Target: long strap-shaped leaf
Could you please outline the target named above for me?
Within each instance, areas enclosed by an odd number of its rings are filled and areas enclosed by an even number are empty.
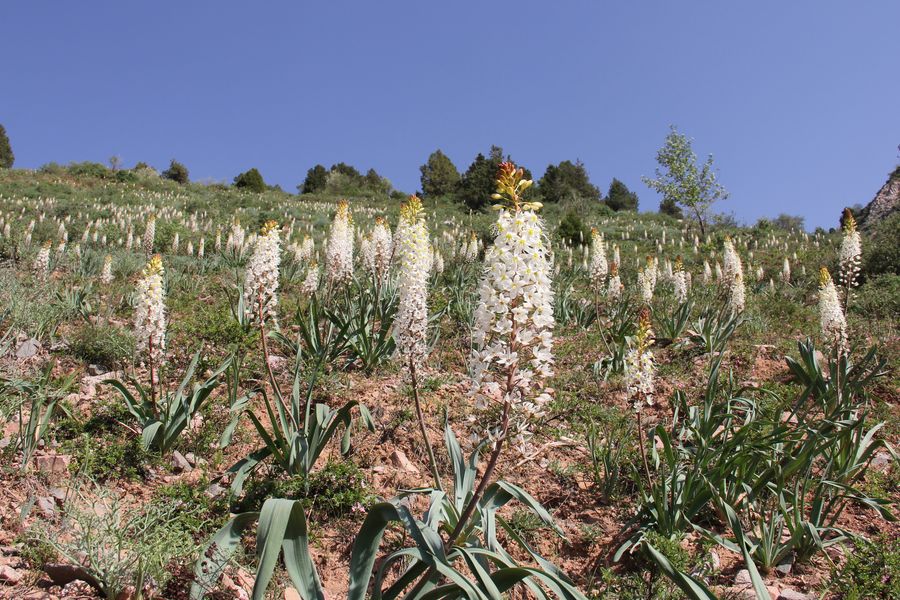
[[[687,574],[684,573],[675,568],[666,557],[650,544],[645,541],[644,546],[650,557],[664,574],[671,580],[692,600],[717,600],[717,598],[708,588],[704,583]]]
[[[207,592],[216,585],[233,553],[240,541],[243,530],[257,519],[260,513],[249,512],[237,515],[229,521],[213,536],[203,550],[195,568],[194,581],[191,586],[190,595],[190,600],[202,600]]]
[[[723,507],[725,511],[727,518],[735,536],[737,544],[740,549],[745,561],[745,565],[749,572],[753,588],[759,600],[771,600],[771,597],[753,560],[751,554],[750,545],[743,535],[742,525],[739,518],[733,508],[725,503]]]
[[[422,559],[432,565],[437,561],[445,561],[442,540],[438,534],[414,518],[407,507],[399,503],[381,502],[371,508],[356,538],[351,555],[350,568],[350,585],[347,600],[364,600],[372,574],[374,565],[385,529],[392,522],[401,520],[422,553]]]
[[[302,505],[299,501],[284,499],[269,499],[264,504],[259,516],[259,524],[257,536],[257,554],[259,563],[252,596],[253,600],[263,600],[274,571],[280,552],[284,551],[285,564],[289,575],[304,600],[324,600],[325,596],[315,568],[309,555],[306,523]]]

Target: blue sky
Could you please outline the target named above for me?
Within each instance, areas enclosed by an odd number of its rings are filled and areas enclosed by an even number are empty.
[[[363,169],[374,167],[400,189],[413,192],[418,186],[418,166],[439,146],[464,170],[475,154],[496,143],[539,176],[550,162],[580,158],[603,191],[615,176],[640,194],[642,209],[656,209],[659,200],[639,179],[654,172],[656,151],[672,123],[693,138],[698,155],[713,153],[731,198],[717,207],[748,222],[781,212],[805,215],[808,226],[833,226],[843,205],[868,202],[897,163],[900,138],[900,34],[900,1],[633,2],[320,2],[245,1],[65,2],[9,0],[0,9],[0,121],[7,129],[20,167],[121,156],[126,166],[142,160],[163,168],[173,156],[188,165],[193,179],[229,180],[254,165],[268,181],[292,191],[313,164],[345,161]]]

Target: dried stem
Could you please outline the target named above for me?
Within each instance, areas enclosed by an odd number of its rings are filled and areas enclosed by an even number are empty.
[[[416,368],[414,359],[410,355],[409,364],[412,390],[419,426],[428,455],[431,469],[437,489],[443,491],[440,476],[432,446],[428,437],[418,391],[418,385]]]

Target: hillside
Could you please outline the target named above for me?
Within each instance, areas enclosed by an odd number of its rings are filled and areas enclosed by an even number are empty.
[[[291,587],[332,599],[373,590],[409,591],[420,578],[424,590],[489,598],[563,597],[628,599],[698,597],[891,598],[900,580],[897,525],[900,352],[895,276],[863,272],[848,296],[839,278],[842,234],[712,225],[704,238],[688,220],[611,209],[574,196],[536,211],[515,195],[521,183],[514,171],[502,192],[506,210],[471,211],[446,198],[402,202],[383,193],[343,198],[332,194],[259,193],[165,180],[0,170],[0,569],[0,598],[135,598],[135,584],[156,598],[212,597],[246,598],[272,574],[266,598],[293,598]],[[276,530],[291,518],[283,553]],[[480,481],[486,481],[482,501],[470,502]],[[263,535],[279,541],[260,556]],[[865,222],[885,211],[875,200]],[[227,530],[234,514],[245,530]],[[386,518],[383,538],[372,532]]]
[[[860,224],[863,229],[871,231],[890,216],[900,210],[900,165],[894,170],[869,204],[863,209],[860,219]]]

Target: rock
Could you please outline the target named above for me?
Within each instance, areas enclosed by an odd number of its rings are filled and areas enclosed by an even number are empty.
[[[59,600],[59,597],[48,593],[44,591],[36,590],[28,593],[21,597],[22,600]]]
[[[713,570],[714,571],[718,571],[721,567],[721,562],[720,558],[718,554],[715,550],[710,550],[710,564]]]
[[[871,467],[881,471],[885,471],[889,469],[893,460],[891,454],[887,452],[882,451],[875,454],[871,462]]]
[[[217,483],[213,483],[208,486],[206,491],[206,495],[212,498],[216,498],[225,492],[226,488],[222,487]]]
[[[10,445],[11,441],[10,437],[7,436],[0,439],[0,451]]]
[[[419,469],[411,463],[405,454],[399,450],[394,450],[390,457],[391,461],[395,467],[404,472],[414,474],[419,474]]]
[[[284,600],[302,600],[301,597],[296,589],[292,587],[287,587],[284,591],[283,598],[284,596]]]
[[[29,338],[20,344],[16,351],[16,358],[22,360],[32,358],[37,354],[41,347],[41,345],[39,341],[33,338]]]
[[[785,589],[781,591],[777,597],[777,600],[816,600],[817,597],[813,595],[803,593],[796,590],[790,589]]]
[[[23,574],[9,566],[3,565],[5,566],[0,566],[0,582],[12,585],[19,583],[23,578]]]
[[[222,587],[227,590],[233,593],[233,597],[237,600],[249,600],[250,597],[248,592],[236,584],[232,578],[226,573],[222,578]]]
[[[859,218],[860,228],[867,231],[875,229],[881,222],[895,212],[900,209],[900,167],[897,167],[889,176],[886,182],[877,193],[873,199],[863,210]]]
[[[758,600],[755,592],[751,586],[741,585],[725,589],[725,593],[722,597],[734,600]]]
[[[53,454],[51,455],[40,455],[34,457],[34,465],[37,470],[47,473],[63,473],[67,472],[71,461],[71,455],[63,455]]]
[[[37,508],[45,518],[49,518],[53,517],[56,511],[56,504],[53,498],[49,497],[39,497],[36,502]]]
[[[285,365],[287,361],[285,357],[270,355],[269,358],[269,365],[273,371],[278,371],[282,369]]]
[[[733,582],[738,585],[752,585],[752,581],[751,576],[749,570],[745,569],[740,569],[737,573]]]
[[[190,452],[189,452],[184,455],[184,457],[190,465],[191,467],[195,467],[197,465],[197,461],[194,453]]]
[[[176,450],[172,455],[171,463],[177,473],[183,471],[188,472],[192,470],[192,466],[185,456]]]
[[[793,556],[788,556],[779,563],[776,567],[776,571],[783,575],[787,575],[791,573],[793,562]]]
[[[64,489],[57,487],[50,487],[49,492],[50,496],[55,500],[60,507],[64,502],[66,498],[67,493]]]
[[[237,582],[245,591],[249,592],[253,590],[255,583],[255,578],[249,573],[242,568],[238,568],[236,572],[235,578]]]
[[[87,373],[92,376],[99,376],[107,373],[108,372],[106,368],[100,365],[94,364],[89,364],[87,368]]]
[[[132,600],[135,596],[135,590],[133,586],[129,586],[124,589],[116,596],[115,600]]]

